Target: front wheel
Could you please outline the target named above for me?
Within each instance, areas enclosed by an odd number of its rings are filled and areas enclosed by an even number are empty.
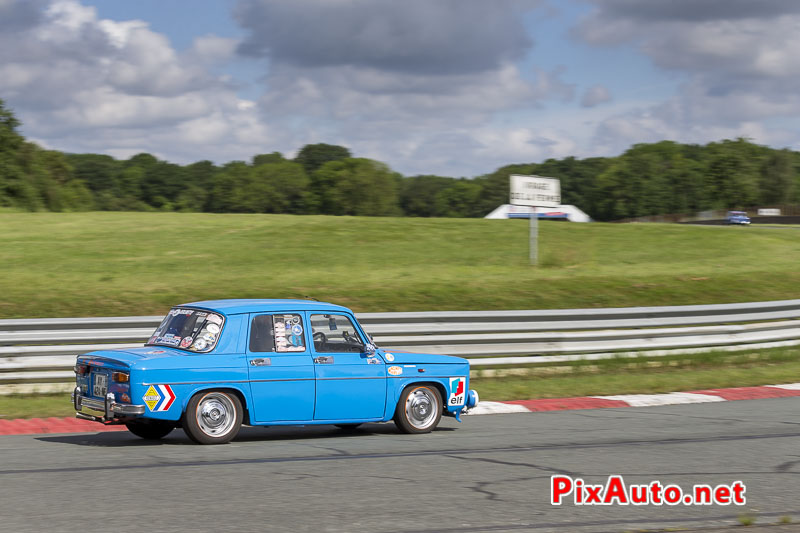
[[[158,440],[164,437],[172,431],[175,427],[176,423],[171,421],[167,421],[146,419],[138,419],[124,423],[128,430],[133,434],[141,438],[148,440]]]
[[[243,412],[241,402],[234,394],[218,391],[198,392],[188,403],[184,418],[183,427],[189,437],[194,441],[200,444],[223,444],[229,442],[237,435],[243,421]]]
[[[405,433],[417,434],[431,432],[438,424],[442,415],[442,401],[440,393],[433,385],[411,385],[403,391],[398,402],[394,418],[395,423],[400,430]]]

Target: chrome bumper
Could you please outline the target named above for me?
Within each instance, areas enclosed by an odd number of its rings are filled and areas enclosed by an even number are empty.
[[[108,393],[103,401],[85,397],[81,393],[80,387],[75,387],[72,393],[72,399],[76,413],[77,418],[95,421],[107,424],[124,423],[118,418],[142,415],[145,411],[145,406],[141,405],[121,404],[116,402],[113,393]],[[102,417],[81,412],[83,407],[104,413]]]

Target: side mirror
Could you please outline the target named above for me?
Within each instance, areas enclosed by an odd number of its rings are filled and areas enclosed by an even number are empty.
[[[367,343],[364,347],[364,353],[368,356],[372,356],[375,354],[377,347],[373,344],[370,342],[371,343]]]

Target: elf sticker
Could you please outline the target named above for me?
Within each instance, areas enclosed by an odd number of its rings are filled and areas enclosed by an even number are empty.
[[[465,396],[466,378],[462,377],[458,377],[456,378],[450,378],[449,383],[449,390],[448,405],[452,406],[463,405],[465,402]]]
[[[148,389],[143,397],[145,403],[151,412],[155,412],[166,411],[170,408],[176,397],[170,386],[171,385],[151,385]]]

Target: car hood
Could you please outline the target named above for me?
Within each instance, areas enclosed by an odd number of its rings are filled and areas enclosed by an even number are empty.
[[[469,363],[466,359],[460,357],[445,355],[435,354],[415,353],[391,350],[387,350],[381,349],[380,352],[388,364],[446,364]],[[386,356],[390,354],[394,359],[392,360]]]

